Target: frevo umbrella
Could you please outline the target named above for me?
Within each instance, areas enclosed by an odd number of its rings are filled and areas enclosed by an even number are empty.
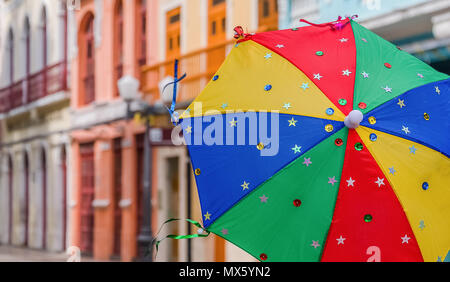
[[[450,176],[449,77],[381,38],[348,17],[331,23],[253,34],[243,34],[241,29],[236,29],[238,40],[223,64],[203,91],[179,118],[191,158],[196,180],[205,229],[231,242],[261,261],[442,261],[450,259]]]

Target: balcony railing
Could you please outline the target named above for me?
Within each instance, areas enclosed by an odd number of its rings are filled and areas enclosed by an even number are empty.
[[[13,109],[20,107],[47,96],[67,89],[67,67],[65,62],[61,62],[47,67],[42,70],[41,71],[31,75],[26,78],[14,83],[7,87],[0,90],[0,113],[5,113],[10,111]]]
[[[202,49],[192,52],[186,54],[178,57],[179,63],[179,75],[187,72],[187,77],[181,82],[178,94],[179,101],[187,101],[195,98],[202,90],[207,83],[216,72],[235,43],[234,39]],[[174,65],[174,59],[170,59],[156,64],[142,67],[141,81],[142,91],[145,96],[151,96],[153,101],[160,99],[159,86],[159,82],[167,76],[173,77]]]

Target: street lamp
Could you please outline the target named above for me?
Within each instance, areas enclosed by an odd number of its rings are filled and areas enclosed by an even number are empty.
[[[137,240],[139,248],[138,253],[143,255],[142,261],[151,262],[153,261],[153,250],[152,219],[152,150],[149,136],[150,130],[150,115],[154,113],[154,108],[143,100],[142,102],[139,92],[139,81],[131,76],[127,75],[118,80],[118,87],[120,95],[127,104],[127,119],[133,119],[134,113],[131,108],[131,103],[138,100],[141,110],[137,111],[144,117],[145,123],[144,146],[144,159],[143,170],[144,172],[142,176],[143,190],[142,208],[143,214],[142,222]]]

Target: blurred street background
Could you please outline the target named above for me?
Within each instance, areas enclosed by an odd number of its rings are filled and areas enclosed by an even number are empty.
[[[71,247],[79,248],[82,261],[138,261],[143,259],[147,247],[163,222],[170,218],[190,218],[201,222],[200,206],[191,165],[186,147],[172,142],[172,123],[165,107],[171,103],[171,92],[161,89],[168,82],[173,81],[175,58],[180,60],[180,74],[187,73],[178,90],[177,110],[183,110],[200,93],[219,67],[234,44],[234,26],[242,26],[245,32],[259,32],[303,26],[298,20],[303,18],[315,23],[334,21],[338,18],[357,14],[359,23],[442,72],[450,74],[450,0],[136,0],[0,0],[0,261],[68,261],[66,250]],[[157,261],[257,261],[237,247],[211,234],[208,238],[165,241],[160,245]],[[182,221],[168,224],[160,234],[196,234],[197,229]]]

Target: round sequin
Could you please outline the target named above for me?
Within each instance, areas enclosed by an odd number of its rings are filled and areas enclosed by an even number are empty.
[[[343,144],[343,140],[341,138],[337,138],[335,141],[335,145],[338,146],[342,146]]]
[[[301,200],[297,199],[296,198],[293,202],[294,206],[296,207],[300,207],[301,203],[302,204]]]
[[[334,129],[333,125],[329,124],[325,126],[325,131],[328,132],[332,132]]]
[[[264,145],[263,143],[259,143],[257,146],[258,151],[259,150],[263,150],[265,146]]]
[[[195,175],[199,176],[201,174],[201,170],[198,168],[196,169],[195,170]]]
[[[323,51],[317,51],[316,54],[318,56],[323,56],[324,55]]]
[[[272,85],[269,84],[265,86],[264,90],[266,91],[270,91],[272,89]]]
[[[377,140],[377,135],[375,133],[371,133],[373,134],[370,134],[370,139],[373,143],[374,142]]]
[[[364,217],[364,221],[368,223],[372,221],[373,219],[372,215],[368,214],[367,213]]]
[[[429,184],[426,182],[425,181],[422,185],[422,189],[426,191],[427,190],[429,189]]]
[[[372,125],[376,124],[376,118],[372,116],[368,118],[369,123]]]
[[[386,68],[390,69],[392,66],[388,63],[386,63],[384,64]]]
[[[326,111],[326,114],[331,116],[332,115],[334,114],[334,109],[330,108],[329,107]]]
[[[428,121],[429,119],[430,121],[430,117],[428,113],[424,113],[424,119]]]
[[[359,142],[355,144],[355,149],[358,151],[362,151],[364,147],[362,143]]]
[[[267,258],[268,258],[266,254],[262,253],[261,255],[260,253],[260,259],[263,261],[267,260]]]
[[[347,100],[345,99],[340,99],[339,98],[338,103],[343,106],[347,105]]]
[[[367,108],[367,104],[363,102],[362,102],[358,104],[358,107],[361,109],[366,109]]]
[[[219,79],[219,75],[215,75],[213,78],[213,81],[215,81]]]

